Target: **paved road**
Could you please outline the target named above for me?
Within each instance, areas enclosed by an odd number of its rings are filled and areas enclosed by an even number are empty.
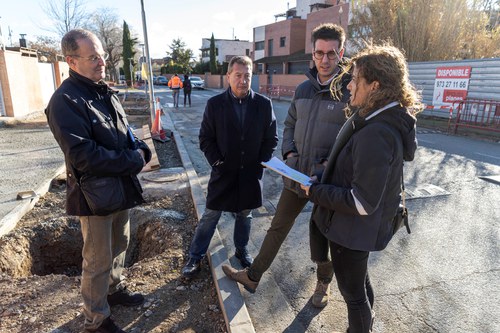
[[[384,252],[371,253],[369,268],[376,295],[375,310],[377,314],[374,332],[500,332],[500,323],[497,319],[500,312],[499,267],[500,188],[498,182],[485,180],[481,176],[500,175],[500,143],[484,142],[446,135],[421,129],[418,134],[420,144],[415,161],[405,166],[405,182],[412,199],[408,201],[413,234],[407,235],[401,230]],[[345,306],[334,283],[332,290],[332,302],[322,310],[313,309],[309,299],[314,289],[315,279],[314,265],[309,261],[308,236],[308,220],[311,207],[309,205],[299,217],[270,270],[264,276],[255,295],[243,291],[246,304],[257,332],[318,332],[345,331],[347,322]],[[172,109],[170,92],[159,89],[157,93],[182,137],[193,164],[203,185],[208,181],[209,168],[198,148],[198,132],[206,99],[220,91],[193,91],[193,107]],[[268,171],[265,180],[265,205],[256,212],[249,246],[252,253],[256,254],[268,228],[282,186],[280,178]],[[233,253],[231,220],[220,222],[219,231],[229,254]],[[288,102],[275,102],[274,107],[279,122],[281,139],[282,123],[288,107]],[[238,266],[234,258],[229,258],[233,265]]]

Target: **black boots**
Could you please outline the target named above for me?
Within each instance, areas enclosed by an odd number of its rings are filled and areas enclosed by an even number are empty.
[[[183,277],[188,278],[192,278],[197,275],[200,271],[201,269],[200,265],[201,261],[200,259],[189,258],[188,262],[185,265],[182,270],[182,273]]]
[[[236,249],[235,253],[235,257],[239,260],[243,268],[246,268],[251,266],[253,262],[253,258],[248,252],[246,249]]]

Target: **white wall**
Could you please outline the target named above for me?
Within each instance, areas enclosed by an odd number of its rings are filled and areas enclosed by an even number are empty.
[[[38,63],[38,68],[40,75],[40,80],[41,94],[42,100],[44,105],[47,105],[51,97],[55,90],[55,82],[54,75],[53,64],[49,63]]]

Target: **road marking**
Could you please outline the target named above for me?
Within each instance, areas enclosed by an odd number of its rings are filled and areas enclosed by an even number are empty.
[[[486,154],[479,153],[475,153],[478,155],[491,158],[498,159],[500,160],[500,157]]]

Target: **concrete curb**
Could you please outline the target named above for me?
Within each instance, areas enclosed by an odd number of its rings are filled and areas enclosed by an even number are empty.
[[[0,237],[8,233],[15,228],[20,219],[29,211],[32,209],[42,196],[46,194],[50,188],[51,182],[55,178],[65,170],[65,164],[63,163],[55,172],[53,176],[46,179],[42,182],[42,185],[38,187],[35,191],[37,195],[33,198],[26,199],[22,201],[12,210],[0,220]]]
[[[228,331],[231,332],[254,333],[255,331],[238,284],[234,281],[226,277],[221,268],[224,263],[230,265],[228,258],[228,253],[221,240],[217,228],[208,250],[208,258],[217,293]],[[168,110],[164,114],[163,122],[167,128],[172,130],[173,136],[184,167],[188,176],[192,197],[199,220],[205,207],[205,195],[195,170],[190,159],[187,151],[180,135],[176,130],[171,118]]]

